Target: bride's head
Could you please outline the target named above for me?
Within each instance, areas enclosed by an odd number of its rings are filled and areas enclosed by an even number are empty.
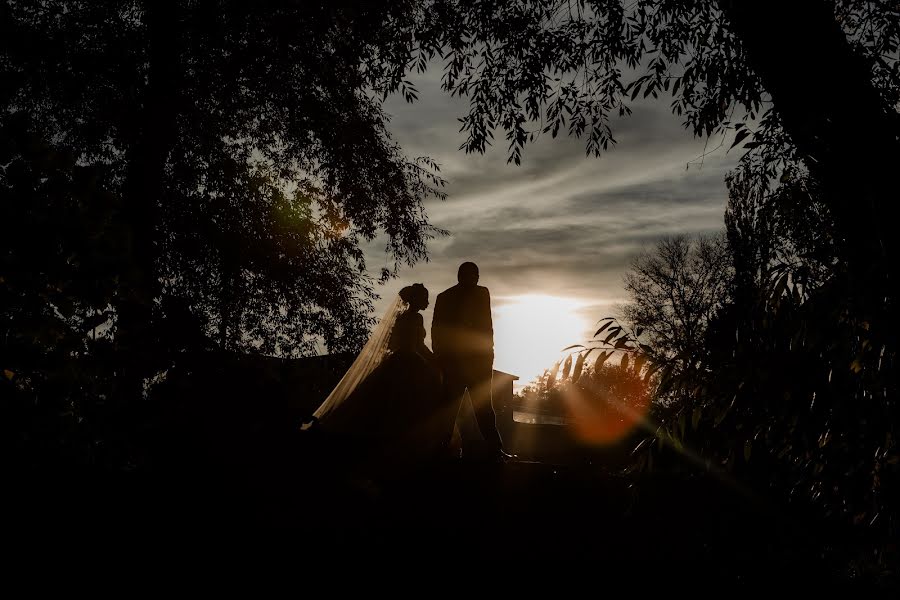
[[[427,289],[422,283],[417,283],[400,289],[399,295],[401,299],[409,305],[411,309],[416,311],[423,310],[429,306],[429,294]]]

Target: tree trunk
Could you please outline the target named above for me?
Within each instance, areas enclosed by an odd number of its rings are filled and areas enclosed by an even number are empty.
[[[220,349],[228,352],[236,339],[236,325],[238,312],[237,283],[237,273],[233,263],[229,263],[223,258],[221,266],[221,274],[222,282],[220,286],[219,306],[220,310],[220,316],[218,336]],[[227,252],[227,248],[222,251]]]
[[[123,211],[131,232],[130,265],[122,277],[117,307],[116,343],[120,365],[117,388],[121,399],[132,400],[142,396],[144,381],[157,361],[152,322],[154,301],[159,297],[160,286],[156,269],[157,253],[158,206],[164,187],[165,166],[176,134],[176,111],[173,93],[177,72],[177,51],[175,31],[177,23],[175,2],[154,2],[145,3],[145,16],[148,41],[148,81],[135,126],[136,136],[128,154],[126,182],[124,186]]]
[[[821,186],[821,193],[836,222],[850,274],[851,293],[861,304],[856,307],[873,316],[893,312],[884,302],[897,278],[897,246],[889,209],[896,196],[896,171],[900,162],[898,116],[887,110],[872,82],[870,65],[852,49],[834,15],[834,3],[817,0],[720,0],[720,5],[738,36],[794,143],[804,157],[811,174]]]

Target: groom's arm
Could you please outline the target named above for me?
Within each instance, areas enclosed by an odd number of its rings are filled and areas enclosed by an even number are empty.
[[[433,352],[439,356],[442,354],[444,342],[444,330],[445,311],[444,300],[441,293],[436,298],[432,321],[431,332],[432,346]]]
[[[493,357],[494,347],[493,330],[490,295],[489,291],[485,286],[484,288],[482,305],[480,310],[481,314],[482,327],[482,331],[485,338],[486,349],[490,351],[491,356]]]

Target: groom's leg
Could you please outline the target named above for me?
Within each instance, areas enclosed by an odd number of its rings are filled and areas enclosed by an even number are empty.
[[[469,384],[469,392],[480,431],[486,442],[489,452],[498,454],[502,447],[501,439],[496,424],[496,420],[491,400],[492,364],[478,364],[472,366]]]
[[[466,387],[465,382],[458,369],[451,368],[445,369],[444,380],[444,395],[442,413],[443,430],[446,435],[446,443],[449,443],[452,436],[457,417]]]

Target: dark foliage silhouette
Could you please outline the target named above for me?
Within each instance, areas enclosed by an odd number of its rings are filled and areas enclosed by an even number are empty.
[[[135,427],[145,418],[143,397],[186,350],[215,349],[290,356],[358,348],[370,324],[374,281],[368,278],[361,245],[383,233],[390,262],[381,279],[425,257],[425,241],[439,231],[427,224],[421,201],[430,194],[442,195],[435,165],[426,159],[408,160],[390,138],[377,95],[398,87],[400,74],[392,59],[407,43],[392,33],[408,7],[392,3],[360,9],[322,4],[145,2],[147,3],[4,3],[0,10],[0,153],[0,189],[5,227],[2,244],[3,364],[6,382],[29,408],[13,438],[26,446],[79,443],[87,455],[112,446],[107,437],[132,438],[117,413],[135,411]],[[96,430],[107,416],[121,434]],[[109,455],[130,462],[120,448]],[[104,461],[83,455],[87,463]]]
[[[731,262],[723,235],[692,239],[686,236],[675,236],[661,239],[650,252],[645,252],[634,259],[624,278],[624,287],[631,301],[623,307],[624,319],[642,333],[649,346],[654,362],[669,364],[679,372],[690,370],[709,351],[705,344],[706,331],[710,321],[725,299],[732,272]]]
[[[579,364],[594,349],[605,349],[600,363],[616,351],[625,353],[622,361],[641,362],[644,380],[654,389],[654,404],[642,426],[644,438],[636,447],[632,466],[646,482],[658,477],[659,469],[688,477],[704,472],[785,508],[798,519],[812,518],[837,561],[874,579],[896,577],[897,488],[900,466],[897,444],[896,369],[890,346],[874,346],[870,323],[847,309],[847,266],[835,258],[828,214],[817,210],[798,215],[784,194],[810,194],[808,185],[787,180],[775,190],[763,193],[739,175],[729,178],[731,196],[727,213],[726,285],[699,330],[686,320],[673,321],[668,311],[647,309],[658,305],[653,294],[664,280],[675,298],[703,297],[708,283],[694,277],[696,266],[681,260],[664,279],[657,269],[647,269],[652,253],[637,261],[626,279],[632,298],[624,313],[641,322],[631,329],[607,318],[591,347],[579,350],[572,382],[578,381]],[[672,350],[671,339],[686,339],[689,333],[698,337],[684,350]],[[673,240],[661,241],[655,259],[660,265]],[[677,315],[690,314],[683,306]],[[660,329],[672,333],[660,338]]]

